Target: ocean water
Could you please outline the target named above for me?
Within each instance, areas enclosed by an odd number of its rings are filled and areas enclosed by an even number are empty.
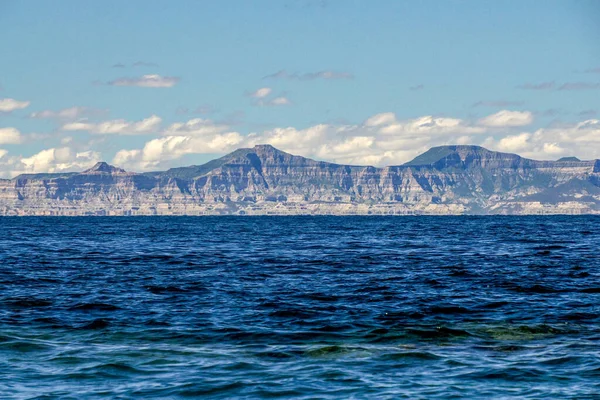
[[[256,398],[499,399],[600,398],[600,217],[272,217],[0,218],[0,399],[103,399]]]

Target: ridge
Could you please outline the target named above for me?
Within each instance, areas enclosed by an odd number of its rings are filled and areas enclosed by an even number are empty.
[[[97,162],[95,165],[88,169],[83,171],[82,174],[95,174],[99,173],[116,174],[123,174],[127,173],[125,170],[111,165],[105,162]]]

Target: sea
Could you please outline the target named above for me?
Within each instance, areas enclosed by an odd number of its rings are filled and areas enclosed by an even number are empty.
[[[600,218],[591,216],[412,216],[400,217],[354,216],[234,217],[0,217],[0,399],[182,399],[186,398],[251,399],[600,399]]]

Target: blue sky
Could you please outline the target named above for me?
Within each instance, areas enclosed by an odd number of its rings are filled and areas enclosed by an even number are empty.
[[[102,158],[134,170],[152,169],[203,162],[238,147],[266,141],[293,153],[335,161],[384,165],[404,162],[430,146],[454,142],[478,144],[539,158],[572,155],[599,158],[600,129],[600,1],[583,1],[398,1],[318,0],[240,1],[22,1],[0,0],[0,140],[0,176],[9,177],[21,172],[77,170]]]

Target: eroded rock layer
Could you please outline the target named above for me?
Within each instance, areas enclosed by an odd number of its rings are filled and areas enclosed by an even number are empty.
[[[405,165],[380,168],[343,165],[313,160],[289,154],[268,145],[260,145],[250,149],[241,149],[204,165],[176,168],[166,171],[140,174],[130,173],[102,162],[81,173],[21,175],[11,180],[0,180],[0,215],[219,215],[226,214],[257,215],[280,214],[600,214],[600,160],[580,161],[573,157],[552,161],[535,161],[512,154],[493,152],[477,146],[445,146],[433,148]]]

